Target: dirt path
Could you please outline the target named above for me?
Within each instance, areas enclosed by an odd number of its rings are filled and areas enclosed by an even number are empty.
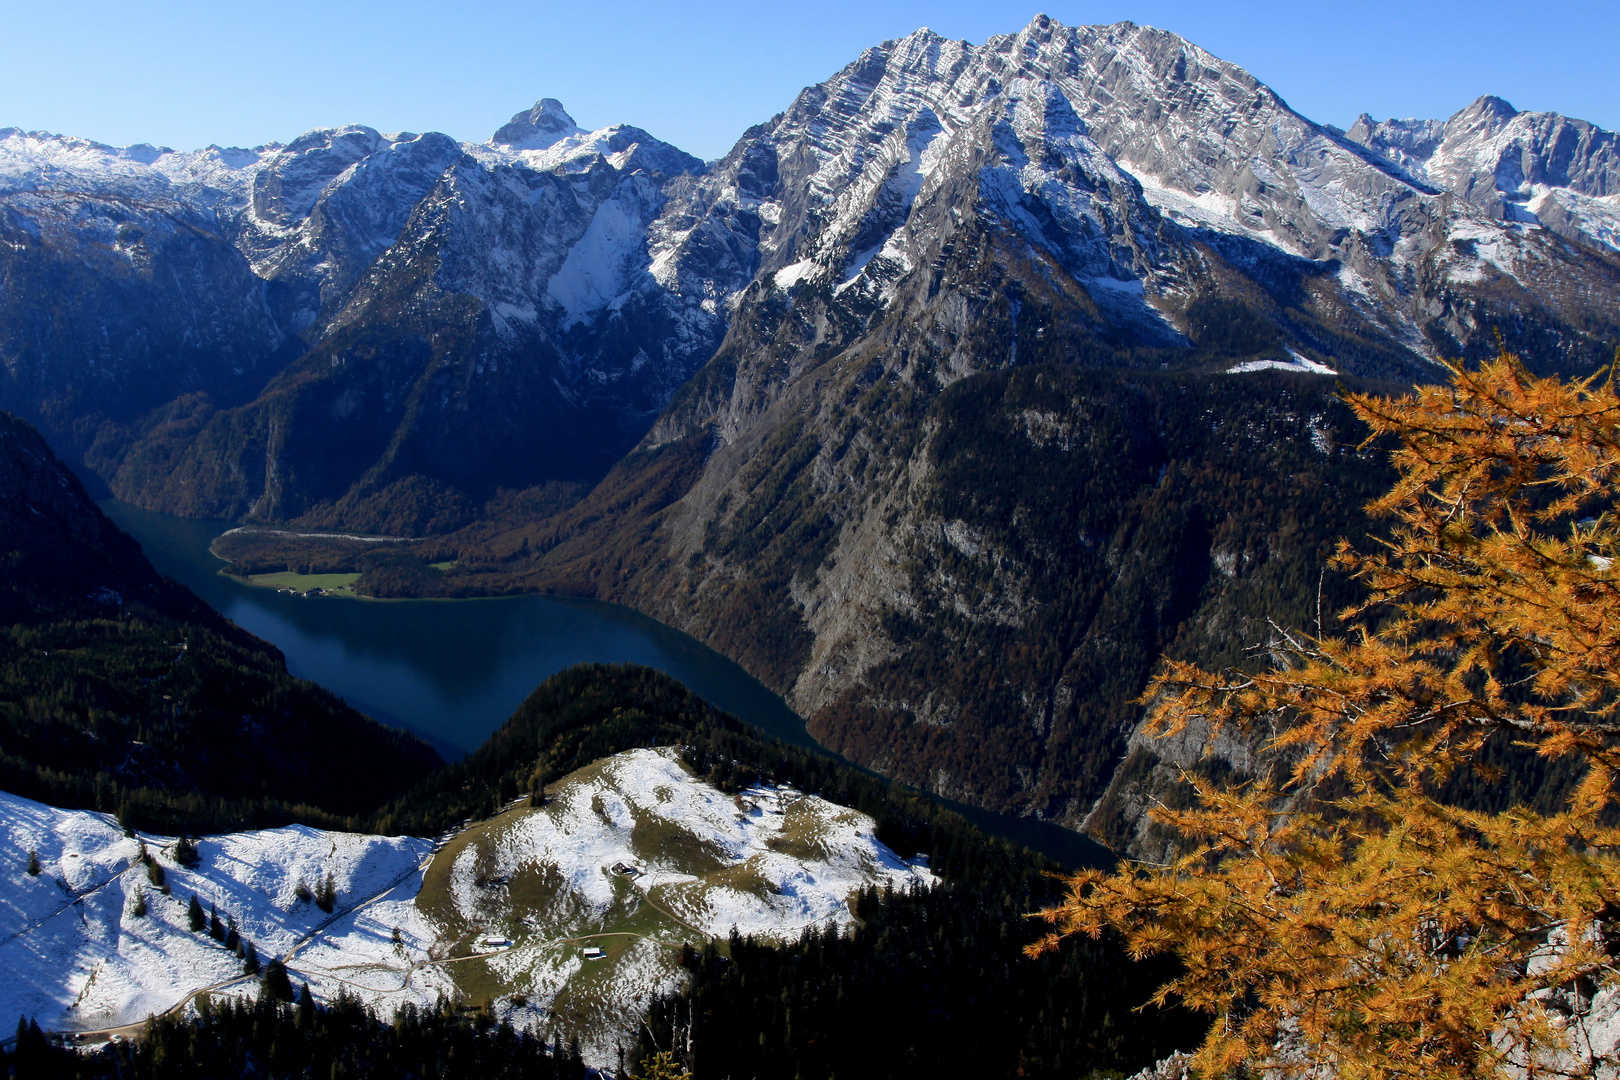
[[[660,941],[656,936],[626,931],[608,931],[528,944],[462,956],[418,961],[405,969],[400,984],[396,987],[375,987],[333,974],[329,975],[333,980],[374,993],[398,993],[407,988],[413,975],[420,969],[488,958],[510,952],[523,952],[538,951],[560,945],[576,944],[604,938],[627,937],[651,940],[665,948],[680,949],[681,943]],[[393,972],[399,970],[378,964],[359,964],[320,969],[326,973],[363,968],[372,970]]]

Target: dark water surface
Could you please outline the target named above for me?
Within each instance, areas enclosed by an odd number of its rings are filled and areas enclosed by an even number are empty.
[[[218,572],[225,564],[207,548],[231,523],[182,519],[111,501],[100,504],[119,526],[137,538],[159,571],[184,583],[232,621],[281,648],[291,672],[332,690],[361,711],[429,737],[450,753],[469,751],[483,742],[542,680],[563,669],[581,662],[633,662],[663,670],[718,707],[779,738],[803,745],[814,745],[797,714],[739,666],[690,637],[627,608],[593,601],[541,596],[459,600],[369,600],[339,597],[303,597],[252,586]]]
[[[417,732],[451,759],[474,748],[503,723],[539,682],[565,668],[583,662],[644,664],[667,673],[717,707],[782,740],[815,748],[801,717],[741,667],[691,637],[627,608],[594,601],[542,596],[455,600],[370,600],[336,597],[302,597],[251,586],[218,572],[226,564],[209,551],[209,544],[232,523],[182,519],[111,500],[99,504],[114,521],[138,540],[157,570],[185,584],[226,617],[283,650],[291,674],[319,683],[373,718]],[[952,804],[981,827],[1073,865],[1097,862],[1104,850],[1078,834],[1044,823]]]

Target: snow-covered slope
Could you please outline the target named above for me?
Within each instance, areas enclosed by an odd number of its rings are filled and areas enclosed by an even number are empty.
[[[321,999],[350,992],[386,1010],[409,1001],[427,1005],[443,994],[489,1004],[514,1021],[563,1039],[579,1036],[593,1063],[610,1065],[654,994],[679,987],[679,948],[732,933],[790,938],[809,926],[849,926],[851,894],[865,886],[905,888],[934,882],[924,860],[906,863],[876,840],[870,818],[786,787],[759,786],[733,798],[694,777],[672,749],[628,751],[597,763],[555,784],[545,808],[515,807],[444,842],[289,828],[204,837],[195,868],[176,864],[172,837],[128,837],[105,815],[54,808],[0,793],[0,1017],[31,1016],[48,1029],[101,1033],[183,1005],[199,992],[256,994],[241,957],[187,922],[191,895],[237,930],[264,963],[276,956]],[[329,876],[337,892],[331,915],[312,898]],[[138,856],[143,849],[162,868],[166,894]],[[588,947],[603,948],[602,960],[587,960]],[[37,854],[39,874],[28,874],[30,853]]]
[[[378,931],[378,919],[400,917],[410,926],[409,901],[433,845],[430,841],[345,834],[295,827],[203,838],[198,866],[187,868],[174,863],[172,837],[127,837],[107,815],[63,810],[0,793],[0,1016],[31,1015],[49,1029],[88,1031],[119,1027],[180,1005],[193,992],[217,986],[242,988],[243,960],[207,935],[189,930],[188,906],[191,895],[235,925],[264,961],[289,954],[325,923],[320,944],[291,959],[315,986],[337,992],[326,968],[359,961],[390,948],[389,930]],[[310,899],[300,899],[300,885],[312,893],[331,874],[341,910],[404,883],[403,906],[380,901],[335,922]],[[139,856],[141,845],[162,868],[168,895],[153,883]],[[29,852],[37,853],[40,873],[28,874]],[[415,940],[425,938],[425,924],[415,919]],[[135,915],[139,898],[145,898],[146,914]]]
[[[759,786],[732,797],[691,775],[672,748],[623,752],[574,774],[555,787],[545,808],[517,808],[456,838],[434,862],[418,904],[440,927],[440,949],[463,992],[496,1003],[517,1022],[534,1022],[554,1037],[581,1036],[589,1062],[609,1065],[653,996],[679,987],[681,946],[732,934],[792,938],[809,926],[847,927],[853,920],[848,900],[862,886],[902,889],[935,881],[924,860],[903,861],[876,839],[871,818],[784,787]],[[512,943],[493,952],[480,943],[493,938]],[[600,948],[605,955],[588,959],[585,948]]]

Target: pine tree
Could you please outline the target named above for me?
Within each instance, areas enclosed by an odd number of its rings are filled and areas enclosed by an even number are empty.
[[[34,1019],[19,1018],[16,1037],[12,1052],[15,1075],[21,1080],[26,1077],[46,1077],[52,1074],[51,1048],[43,1031]]]
[[[330,913],[334,910],[336,898],[336,886],[334,874],[329,872],[317,887],[315,893],[315,902],[322,911]]]
[[[223,944],[226,949],[233,952],[239,952],[241,940],[237,926],[233,916],[228,916],[226,929]]]
[[[272,959],[265,967],[262,981],[265,991],[276,1000],[291,1003],[294,999],[294,991],[286,968],[282,960],[278,957]]]
[[[297,1003],[297,1020],[299,1027],[307,1030],[313,1022],[315,1011],[315,1002],[307,982],[302,984]]]
[[[193,932],[202,932],[208,927],[208,921],[197,896],[193,894],[190,899],[188,906],[188,921],[189,929]]]
[[[154,858],[150,858],[147,862],[147,875],[149,882],[167,895],[169,891],[166,881],[166,873],[162,865]]]
[[[216,941],[223,942],[226,937],[226,930],[217,912],[217,906],[211,903],[208,930],[210,937]]]
[[[642,1059],[638,1075],[645,1080],[691,1080],[692,1075],[673,1053],[668,1051],[660,1051]]]
[[[28,856],[27,873],[31,876],[38,876],[42,870],[36,850],[30,850]]]
[[[133,894],[133,902],[129,910],[131,915],[136,918],[143,918],[148,912],[148,906],[144,891],[138,885]]]
[[[196,866],[200,860],[200,854],[196,838],[183,836],[175,842],[172,851],[172,856],[177,865],[188,868]]]
[[[244,974],[250,976],[259,975],[261,968],[260,961],[256,949],[250,941],[243,939],[241,949]]]

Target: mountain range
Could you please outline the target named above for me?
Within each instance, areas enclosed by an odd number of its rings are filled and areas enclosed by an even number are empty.
[[[583,132],[555,100],[543,100],[479,144],[357,126],[312,131],[286,144],[180,152],[144,145],[121,148],[15,128],[0,131],[0,405],[39,422],[59,449],[129,501],[194,516],[289,521],[422,536],[468,523],[501,491],[594,482],[645,435],[675,393],[717,352],[736,355],[779,306],[814,350],[841,348],[904,310],[971,251],[996,266],[1001,299],[953,310],[952,334],[996,317],[1012,327],[1025,303],[1054,305],[1045,325],[1024,317],[1024,350],[1144,366],[1193,367],[1237,355],[1410,380],[1440,356],[1476,355],[1502,335],[1541,364],[1580,369],[1606,357],[1619,281],[1620,166],[1613,132],[1484,97],[1446,122],[1360,119],[1347,133],[1304,119],[1255,77],[1168,32],[1132,25],[1067,28],[1041,16],[1020,32],[973,45],[923,31],[872,49],[707,165],[633,126]]]
[[[36,422],[63,455],[121,499],[177,514],[431,538],[411,573],[373,582],[373,593],[467,595],[545,588],[630,603],[734,656],[804,714],[817,738],[862,764],[954,797],[1138,840],[1155,764],[1128,754],[1141,685],[1165,652],[1215,662],[1236,657],[1272,617],[1299,625],[1342,589],[1320,569],[1328,543],[1366,529],[1359,507],[1387,478],[1327,379],[1398,388],[1508,345],[1535,370],[1586,373],[1609,361],[1620,327],[1620,166],[1613,132],[1485,96],[1447,120],[1360,120],[1346,132],[1302,117],[1255,76],[1166,31],[1130,24],[1068,28],[1042,15],[1018,32],[975,45],[923,31],[874,47],[706,164],[632,126],[583,132],[555,100],[541,100],[482,143],[350,126],[254,149],[114,148],[39,132],[0,131],[0,404]]]

